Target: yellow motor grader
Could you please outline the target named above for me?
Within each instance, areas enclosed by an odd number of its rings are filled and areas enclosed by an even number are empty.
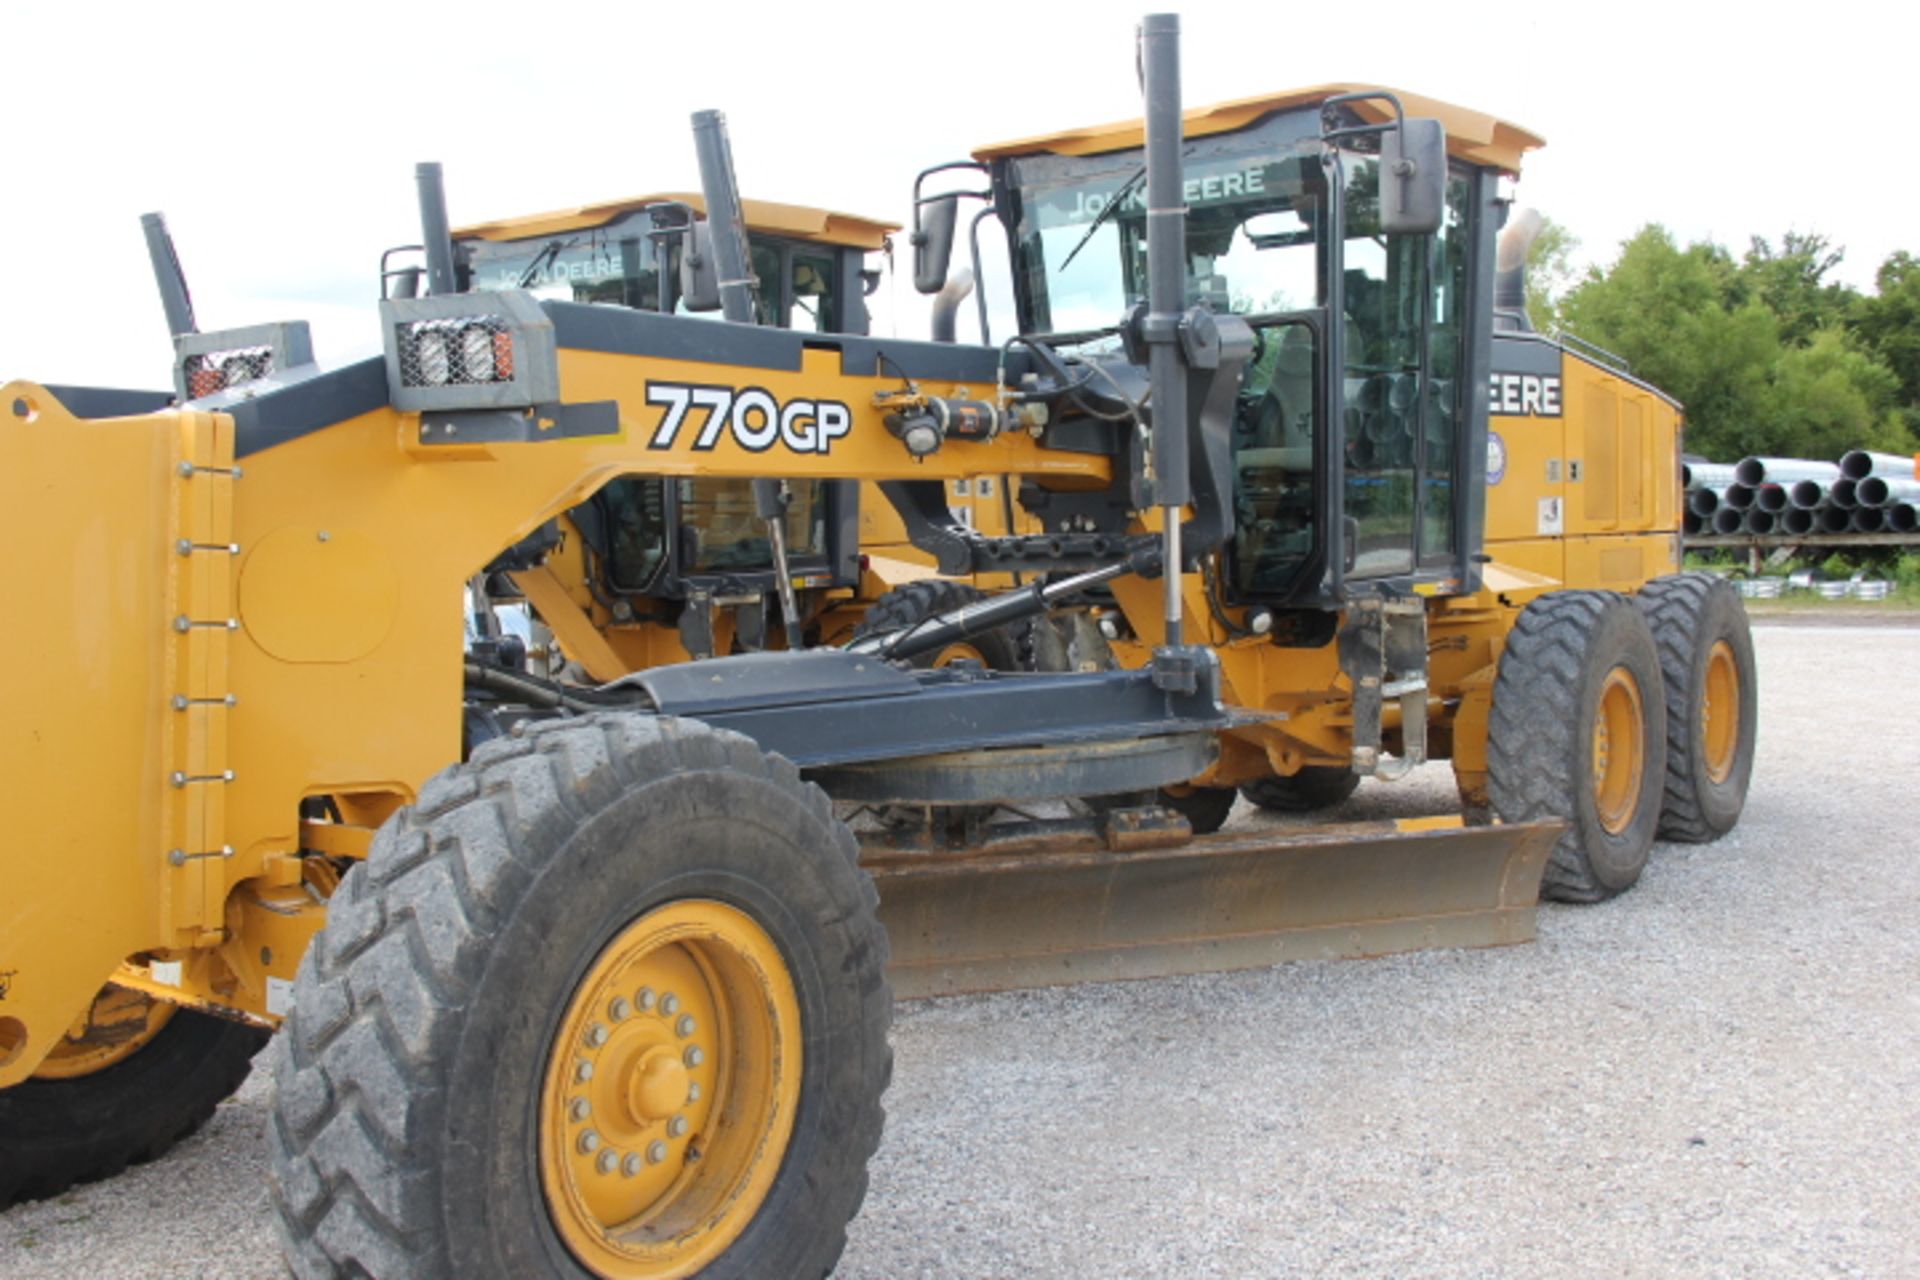
[[[36,609],[0,749],[20,822],[0,903],[0,1203],[146,1159],[206,1117],[275,1026],[271,1185],[290,1265],[299,1276],[822,1276],[837,1259],[880,1135],[893,996],[1528,939],[1538,887],[1591,900],[1631,884],[1657,830],[1709,839],[1737,821],[1752,755],[1754,668],[1737,599],[1675,566],[1676,408],[1620,371],[1525,331],[1495,288],[1500,175],[1515,172],[1532,135],[1445,103],[1337,85],[1181,114],[1175,18],[1142,25],[1145,120],[985,149],[974,160],[1014,257],[1020,332],[999,343],[916,342],[765,324],[720,118],[695,117],[704,200],[650,241],[726,319],[466,286],[436,181],[423,182],[424,291],[398,284],[381,303],[382,357],[322,370],[291,326],[183,336],[173,396],[9,384],[0,391],[0,505],[28,547],[15,594]],[[620,648],[618,606],[599,599],[551,524],[631,478],[747,480],[789,646],[676,663]],[[872,481],[915,546],[950,576],[1020,575],[989,598],[832,637],[808,632],[788,518],[802,483]],[[1237,787],[1272,808],[1318,807],[1360,775],[1392,780],[1426,758],[1453,760],[1464,811],[1428,820],[1202,834]],[[914,662],[996,629],[1065,612],[1099,619],[1115,660],[1090,670],[1019,672]],[[486,622],[496,578],[510,580],[577,670],[531,665]],[[844,805],[1025,811],[919,839],[854,831]],[[915,194],[916,282],[942,289],[963,193]],[[954,482],[1018,476],[1019,517],[987,530],[953,515]],[[605,547],[662,523],[638,501],[611,511]]]

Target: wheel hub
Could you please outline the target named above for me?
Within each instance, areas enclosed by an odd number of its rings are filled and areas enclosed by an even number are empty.
[[[1730,645],[1722,639],[1710,648],[1701,693],[1700,721],[1705,768],[1713,783],[1724,783],[1731,774],[1737,754],[1740,711],[1740,694],[1738,668]]]
[[[1642,746],[1645,727],[1645,714],[1638,682],[1626,668],[1614,667],[1603,681],[1593,719],[1592,742],[1592,786],[1597,817],[1608,834],[1618,835],[1630,825],[1638,809],[1644,766]]]
[[[599,1275],[659,1277],[693,1274],[744,1231],[777,1171],[796,1112],[801,1066],[797,998],[776,946],[751,918],[724,903],[683,901],[646,913],[616,936],[578,985],[550,1054],[542,1110],[541,1173],[555,1227],[579,1260]]]

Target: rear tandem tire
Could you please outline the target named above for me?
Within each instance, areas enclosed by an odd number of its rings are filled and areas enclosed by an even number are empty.
[[[942,579],[923,579],[893,588],[880,597],[867,612],[854,632],[856,638],[908,629],[933,617],[986,599],[988,594],[966,583]],[[921,668],[943,666],[958,658],[978,659],[988,670],[1011,672],[1035,669],[1034,624],[1030,621],[1006,624],[967,638],[938,652],[919,655],[909,661]]]
[[[1639,609],[1627,597],[1606,591],[1570,590],[1546,594],[1526,605],[1507,637],[1494,690],[1488,738],[1489,790],[1495,811],[1507,822],[1560,818],[1569,825],[1554,847],[1543,877],[1541,896],[1571,902],[1598,902],[1635,884],[1646,864],[1659,818],[1666,749],[1663,681],[1652,635]]]
[[[881,1095],[891,1073],[886,937],[876,918],[877,897],[825,795],[745,737],[690,721],[615,713],[544,724],[480,745],[470,762],[445,770],[379,832],[368,860],[345,879],[303,964],[275,1058],[277,1094],[269,1128],[272,1190],[290,1263],[296,1276],[520,1277],[825,1275],[840,1255],[882,1127]]]
[[[1261,778],[1241,784],[1240,793],[1260,808],[1279,813],[1307,813],[1318,812],[1341,804],[1354,793],[1360,781],[1359,775],[1346,767],[1308,765],[1292,775]]]
[[[0,1210],[20,1201],[55,1195],[76,1183],[117,1175],[129,1165],[151,1161],[200,1128],[249,1076],[253,1057],[269,1038],[266,1030],[186,1009],[177,1009],[151,1040],[130,1055],[92,1073],[55,1079],[31,1078],[0,1092]]]
[[[1707,573],[1686,573],[1659,577],[1646,584],[1635,598],[1652,629],[1666,690],[1667,765],[1659,833],[1662,838],[1699,844],[1714,840],[1737,825],[1748,792],[1757,732],[1757,679],[1751,635],[1741,597],[1729,582]]]

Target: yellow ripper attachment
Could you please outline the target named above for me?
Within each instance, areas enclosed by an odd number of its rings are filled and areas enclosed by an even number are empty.
[[[1164,847],[1115,848],[1113,837],[1009,834],[963,850],[895,848],[875,839],[863,845],[861,861],[876,881],[892,950],[891,981],[902,998],[1261,967],[1287,960],[1367,957],[1431,948],[1496,946],[1531,941],[1542,869],[1562,826],[1553,822],[1467,827],[1456,818],[1220,833]]]

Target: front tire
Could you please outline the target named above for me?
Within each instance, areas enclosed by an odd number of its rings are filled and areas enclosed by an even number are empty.
[[[1757,734],[1757,679],[1751,635],[1741,598],[1729,582],[1707,573],[1683,573],[1650,580],[1634,598],[1652,629],[1665,684],[1667,760],[1659,835],[1667,839],[1696,843],[1713,841],[1737,825],[1748,790]]]
[[[1606,591],[1570,590],[1545,594],[1525,606],[1507,637],[1494,688],[1488,736],[1489,792],[1496,812],[1509,823],[1557,818],[1568,824],[1550,856],[1542,881],[1542,896],[1570,902],[1593,902],[1617,895],[1637,881],[1648,859],[1659,816],[1666,749],[1663,684],[1653,639],[1639,609],[1626,597]]]
[[[891,1000],[876,895],[825,795],[746,738],[692,722],[629,714],[547,723],[482,745],[468,764],[448,768],[380,832],[368,861],[346,878],[303,965],[276,1061],[278,1089],[269,1135],[282,1236],[297,1276],[824,1276],[839,1256],[881,1131]]]
[[[204,1125],[220,1102],[233,1095],[249,1076],[253,1058],[269,1037],[263,1029],[156,1002],[130,990],[109,986],[97,997],[90,1015],[90,1028],[119,1025],[131,1032],[116,1041],[112,1035],[63,1040],[33,1077],[0,1092],[0,1210],[20,1201],[56,1195],[76,1183],[114,1176],[130,1165],[153,1160]]]
[[[1235,788],[1188,785],[1180,788],[1160,788],[1154,798],[1156,802],[1186,817],[1195,835],[1207,835],[1219,832],[1230,816],[1239,795]]]
[[[1257,806],[1272,812],[1295,814],[1319,812],[1339,805],[1351,796],[1359,785],[1360,778],[1350,767],[1309,765],[1301,767],[1294,775],[1259,778],[1240,785],[1240,793]]]

